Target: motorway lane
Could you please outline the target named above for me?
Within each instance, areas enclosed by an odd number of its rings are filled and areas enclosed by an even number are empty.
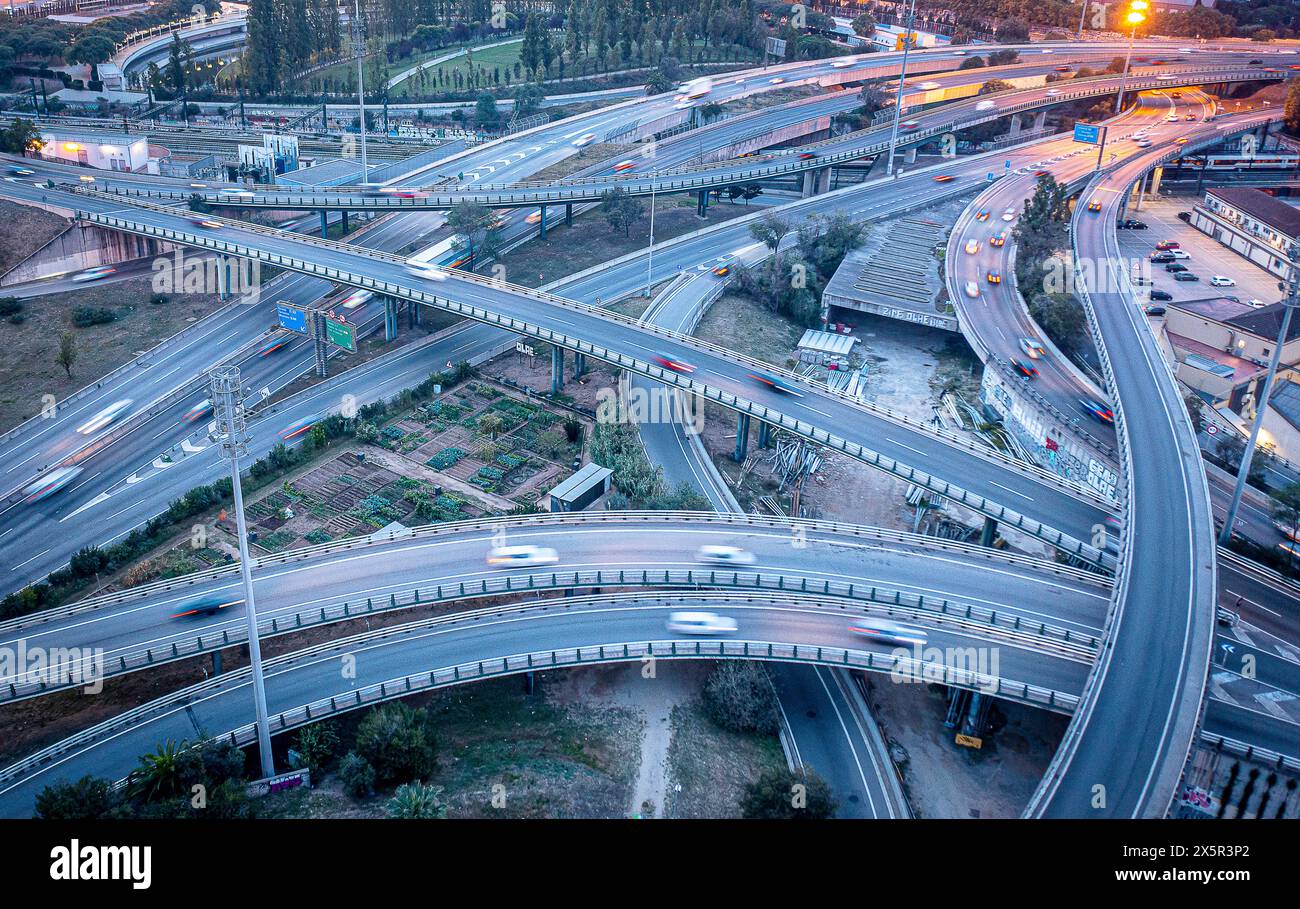
[[[939,597],[1089,636],[1099,635],[1109,598],[1109,588],[1094,575],[1056,570],[1052,563],[991,553],[978,547],[942,548],[934,540],[910,537],[877,539],[809,528],[804,546],[787,526],[757,527],[701,517],[676,520],[633,518],[614,523],[576,514],[565,523],[510,522],[507,545],[553,546],[561,555],[555,571],[636,570],[700,570],[694,556],[700,545],[739,545],[754,553],[758,561],[748,572],[783,574],[791,578],[877,586],[928,597]],[[548,569],[496,570],[484,564],[497,530],[450,527],[430,537],[386,542],[313,556],[306,560],[253,567],[259,620],[284,619],[300,611],[345,602],[355,603],[444,586],[552,572]],[[214,631],[237,630],[243,626],[242,609],[229,609],[217,615],[176,620],[170,618],[197,597],[237,595],[241,587],[237,572],[232,571],[171,591],[154,592],[100,609],[79,609],[21,628],[0,629],[0,647],[87,647],[104,648],[107,661],[130,651],[162,647]]]
[[[1060,773],[1046,780],[1035,800],[1044,816],[1164,816],[1194,737],[1213,635],[1215,591],[1214,526],[1200,453],[1180,395],[1140,306],[1125,293],[1092,293],[1092,309],[1114,372],[1112,394],[1117,395],[1129,447],[1131,496],[1126,513],[1127,546],[1121,576],[1123,595],[1109,630],[1108,659],[1103,657],[1085,703],[1069,729]],[[1127,187],[1174,144],[1162,143],[1124,163],[1091,184],[1084,196],[1103,200],[1100,215],[1077,210],[1072,224],[1078,253],[1097,262],[1119,263],[1114,224]],[[1093,808],[1097,785],[1106,786],[1106,807]],[[1232,119],[1234,124],[1268,121],[1269,114]],[[1216,132],[1204,126],[1186,131],[1194,140]]]
[[[1232,739],[1294,758],[1300,758],[1300,724],[1292,723],[1260,710],[1247,709],[1215,700],[1209,700],[1206,705],[1203,726],[1206,733]]]
[[[445,618],[428,627],[410,631],[389,629],[368,640],[344,639],[320,653],[270,660],[266,665],[266,687],[269,712],[273,716],[305,704],[411,674],[518,654],[620,643],[664,640],[667,614],[677,608],[670,599],[647,597],[642,602],[595,605],[558,600],[521,614],[517,612],[474,618]],[[222,675],[214,687],[179,704],[157,710],[151,718],[64,754],[29,774],[0,785],[0,817],[25,817],[42,786],[90,774],[116,779],[125,776],[159,742],[193,740],[200,735],[220,735],[245,725],[250,719],[251,694],[244,671]],[[843,611],[812,606],[779,608],[762,604],[736,605],[720,599],[714,608],[737,618],[740,630],[733,638],[741,640],[847,648],[888,654],[895,648],[871,643],[848,631]],[[1000,646],[999,676],[1064,692],[1080,690],[1087,667],[1070,659],[1044,659],[1041,653],[1016,644]],[[931,646],[967,648],[984,643],[980,637],[939,630],[931,635]],[[344,679],[338,662],[346,655],[355,660],[355,677]]]
[[[182,460],[167,471],[164,490],[124,486],[123,479],[178,440],[172,437],[142,460],[127,461],[105,470],[74,497],[65,492],[48,500],[52,516],[64,518],[117,483],[113,497],[86,515],[94,522],[63,524],[56,533],[35,519],[24,524],[24,531],[53,542],[48,551],[33,554],[19,536],[0,528],[0,556],[21,570],[15,579],[38,578],[62,564],[81,546],[110,542],[159,511],[160,503],[172,500],[198,483],[217,477],[219,468],[213,467],[203,474],[193,470],[192,459]],[[876,181],[798,202],[780,209],[784,216],[796,222],[814,215],[838,211],[861,220],[884,217],[924,204],[979,185],[988,164],[979,158],[955,162],[952,170],[959,178],[951,184],[936,184],[924,174],[908,175],[893,181]],[[682,270],[713,261],[721,250],[746,251],[756,246],[748,231],[748,220],[762,216],[757,211],[750,219],[737,219],[705,229],[696,236],[687,236],[655,245],[652,282],[668,280]],[[354,383],[345,378],[332,385],[335,406],[343,393],[353,394],[359,403],[370,403],[372,391],[410,387],[455,358],[449,346],[437,346],[374,367]],[[645,253],[561,282],[548,289],[593,304],[643,290],[648,272]],[[295,420],[319,412],[322,399],[316,391],[305,399],[297,397],[278,408],[282,423],[254,425],[254,441],[257,452],[267,451],[275,441],[273,432]],[[512,334],[474,322],[458,342],[477,352],[498,349],[511,343]],[[1037,160],[1032,148],[998,154],[998,159],[1009,156],[1017,166]]]
[[[1012,235],[1025,201],[1034,194],[1038,169],[1050,171],[1058,183],[1067,184],[1084,178],[1096,168],[1096,147],[1078,144],[1068,137],[1045,141],[1039,146],[1042,168],[1031,165],[980,195],[961,215],[948,245],[949,261],[955,263],[948,274],[950,293],[963,313],[963,327],[973,335],[974,346],[1007,365],[1013,359],[1033,364],[1040,374],[1028,382],[1061,413],[1074,416],[1074,424],[1113,449],[1116,443],[1114,428],[1082,414],[1080,399],[1099,397],[1094,383],[1082,375],[1078,367],[1053,355],[1032,361],[1020,347],[1020,338],[1042,339],[1042,331],[1030,316],[1014,284],[1013,265],[1016,245]],[[1109,121],[1108,148],[1124,153],[1133,150],[1126,140],[1136,132],[1146,130],[1154,141],[1181,133],[1182,127],[1161,122],[1173,110],[1181,117],[1189,111],[1161,93],[1144,95],[1138,106]],[[1213,103],[1199,93],[1184,92],[1183,106],[1196,112],[1198,122],[1213,112]],[[989,239],[1005,230],[1008,239],[1002,247],[993,246]],[[974,282],[979,290],[979,298],[971,299],[964,289],[967,282]],[[1003,277],[998,285],[986,279],[991,272]],[[973,254],[964,252],[971,241],[979,245]],[[1003,215],[1009,209],[1017,213],[1010,222]],[[977,220],[981,213],[987,213],[987,221]]]
[[[936,477],[1080,540],[1091,538],[1092,528],[1104,519],[1103,502],[1082,488],[1042,471],[897,420],[878,410],[824,394],[805,382],[796,398],[748,377],[756,367],[738,363],[687,338],[654,336],[626,320],[616,320],[599,311],[553,303],[508,286],[463,279],[453,272],[447,281],[431,282],[411,276],[400,263],[366,255],[341,246],[305,245],[291,236],[250,231],[231,224],[196,236],[184,218],[162,210],[111,207],[106,211],[96,205],[107,217],[119,218],[133,228],[177,231],[196,242],[234,242],[261,255],[310,262],[313,267],[333,268],[407,292],[427,293],[459,304],[479,307],[495,315],[539,326],[543,330],[597,343],[618,354],[648,364],[656,355],[698,365],[689,382],[824,429],[832,429],[843,438],[903,465],[938,464]]]

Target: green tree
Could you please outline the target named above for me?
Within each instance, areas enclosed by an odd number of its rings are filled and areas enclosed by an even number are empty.
[[[192,52],[188,44],[181,39],[180,32],[175,32],[169,49],[168,64],[168,73],[173,91],[179,96],[185,91],[187,78],[186,69],[189,64]]]
[[[182,787],[179,758],[183,746],[179,746],[174,742],[169,740],[157,745],[154,752],[141,756],[139,765],[131,775],[131,793],[148,801],[170,798],[180,794]]]
[[[75,336],[71,331],[66,331],[61,334],[58,350],[55,361],[57,365],[65,369],[66,376],[70,379],[73,368],[77,360],[78,354]]]
[[[443,788],[424,784],[417,780],[399,787],[385,807],[388,817],[398,819],[438,819],[446,817],[446,809],[439,799]]]
[[[355,746],[357,752],[374,767],[377,781],[381,784],[427,777],[436,770],[437,751],[432,719],[426,711],[414,709],[405,704],[398,702],[381,706],[369,713],[358,726]]]
[[[889,103],[890,99],[886,92],[878,85],[868,83],[863,85],[859,93],[862,104],[858,111],[863,116],[872,116],[878,111],[885,108]]]
[[[621,187],[617,186],[602,193],[599,211],[612,228],[623,231],[625,237],[629,235],[631,226],[641,218],[645,210],[644,205],[637,199],[629,194]]]
[[[749,224],[749,232],[754,239],[764,244],[771,251],[772,255],[769,265],[769,272],[773,280],[780,267],[780,246],[784,238],[792,230],[792,225],[787,221],[771,213],[767,213],[760,219]]]
[[[128,816],[129,812],[108,780],[89,776],[85,776],[74,782],[60,782],[47,786],[36,796],[35,817],[39,819],[73,821],[96,820]]]
[[[1283,128],[1290,135],[1300,137],[1300,77],[1294,77],[1290,82],[1284,108]]]
[[[851,21],[851,27],[856,35],[869,39],[873,37],[876,31],[876,23],[873,17],[868,13],[861,13]]]
[[[497,217],[493,211],[480,203],[472,202],[461,202],[454,206],[447,214],[447,224],[460,237],[468,251],[470,271],[474,267],[476,256],[492,231],[494,231]]]
[[[771,680],[762,664],[752,661],[725,660],[718,663],[705,682],[702,699],[706,712],[713,721],[724,728],[739,732],[776,733],[780,723],[779,708]]]
[[[494,128],[499,124],[500,114],[494,96],[487,92],[479,94],[475,109],[475,118],[478,124],[486,128]]]
[[[800,773],[789,771],[783,767],[766,771],[756,780],[747,786],[741,801],[742,816],[748,819],[825,819],[833,816],[837,806],[828,784],[817,774],[810,770]]]
[[[1006,91],[1015,87],[1012,84],[1003,80],[997,79],[985,81],[978,90],[977,94],[981,96],[997,92]]]
[[[487,413],[480,417],[477,422],[477,427],[480,431],[488,434],[492,440],[496,439],[497,435],[504,427],[504,420],[498,414],[492,413]]]
[[[11,124],[0,131],[0,151],[10,154],[23,155],[39,151],[43,144],[41,131],[33,121],[22,118],[16,118]]]
[[[999,43],[1028,43],[1030,36],[1030,26],[1024,19],[1016,18],[1007,18],[999,22],[994,36]]]

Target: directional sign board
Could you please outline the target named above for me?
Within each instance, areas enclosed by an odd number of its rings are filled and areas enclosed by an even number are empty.
[[[1081,143],[1092,144],[1097,144],[1100,137],[1100,127],[1096,125],[1080,123],[1074,124],[1073,141]]]
[[[307,334],[307,316],[305,310],[284,302],[277,302],[277,314],[280,327],[302,334]]]
[[[327,341],[351,352],[356,352],[355,334],[354,327],[346,322],[342,322],[326,318],[325,323],[325,332]]]
[[[765,53],[771,55],[780,59],[784,59],[786,52],[786,40],[773,37],[767,37],[765,44]]]

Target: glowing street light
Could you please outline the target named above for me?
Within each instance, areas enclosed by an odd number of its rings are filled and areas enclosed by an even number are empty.
[[[1137,26],[1147,18],[1142,11],[1148,8],[1147,0],[1133,0],[1129,7],[1125,20],[1131,27],[1131,31],[1120,88],[1117,98],[1115,110],[1117,114],[1121,111],[1126,87],[1132,53],[1135,40]]]

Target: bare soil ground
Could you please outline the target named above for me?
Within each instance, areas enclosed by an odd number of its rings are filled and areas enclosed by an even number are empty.
[[[779,741],[775,736],[739,733],[723,729],[707,717],[699,698],[677,702],[671,712],[672,739],[669,747],[667,801],[664,816],[671,818],[740,818],[739,805],[747,785],[769,769],[785,769],[786,763]],[[701,664],[702,673],[706,676],[710,664]]]
[[[984,739],[983,748],[976,750],[955,745],[955,731],[944,727],[946,702],[942,687],[919,684],[894,684],[886,677],[871,675],[870,707],[892,749],[901,745],[906,758],[899,762],[909,800],[918,818],[1009,818],[1018,816],[1040,780],[1066,728],[1068,717],[998,700],[994,709],[1006,724]]]
[[[559,180],[594,164],[620,156],[632,156],[636,151],[636,147],[615,143],[594,143],[581,149],[576,153],[539,171],[527,179],[531,182]]]
[[[649,206],[647,202],[642,217],[631,226],[627,236],[612,229],[596,208],[575,217],[571,227],[565,227],[562,217],[557,217],[555,226],[549,226],[546,240],[536,239],[502,256],[498,261],[505,266],[509,282],[536,287],[645,247],[649,239]],[[753,212],[756,208],[724,202],[710,202],[706,219],[697,218],[694,198],[673,197],[656,201],[654,237],[657,243]]]
[[[25,303],[23,324],[0,323],[0,344],[7,354],[0,362],[0,431],[8,428],[40,411],[45,393],[61,398],[102,377],[115,368],[221,307],[215,295],[173,295],[166,304],[151,305],[151,276],[146,276],[65,293],[51,294]],[[118,317],[112,322],[79,329],[71,324],[73,311],[80,307],[110,308]],[[55,360],[63,332],[72,331],[76,341],[77,359],[70,379]]]
[[[25,259],[68,227],[71,221],[40,208],[19,204],[6,200],[0,200],[0,275]],[[0,296],[4,295],[0,289]]]
[[[526,693],[520,676],[446,689],[410,699],[408,703],[426,708],[436,719],[439,754],[439,768],[426,783],[443,787],[442,800],[451,818],[624,818],[637,769],[642,722],[634,709],[603,703],[580,702],[556,693],[566,691],[586,670],[539,674],[533,694]],[[336,777],[328,773],[316,788],[304,795],[275,796],[263,803],[269,813],[280,816],[317,818],[383,817],[390,791],[365,799],[353,799],[342,792]],[[505,808],[492,806],[495,786],[504,787]],[[354,726],[361,714],[343,719],[346,726]]]

